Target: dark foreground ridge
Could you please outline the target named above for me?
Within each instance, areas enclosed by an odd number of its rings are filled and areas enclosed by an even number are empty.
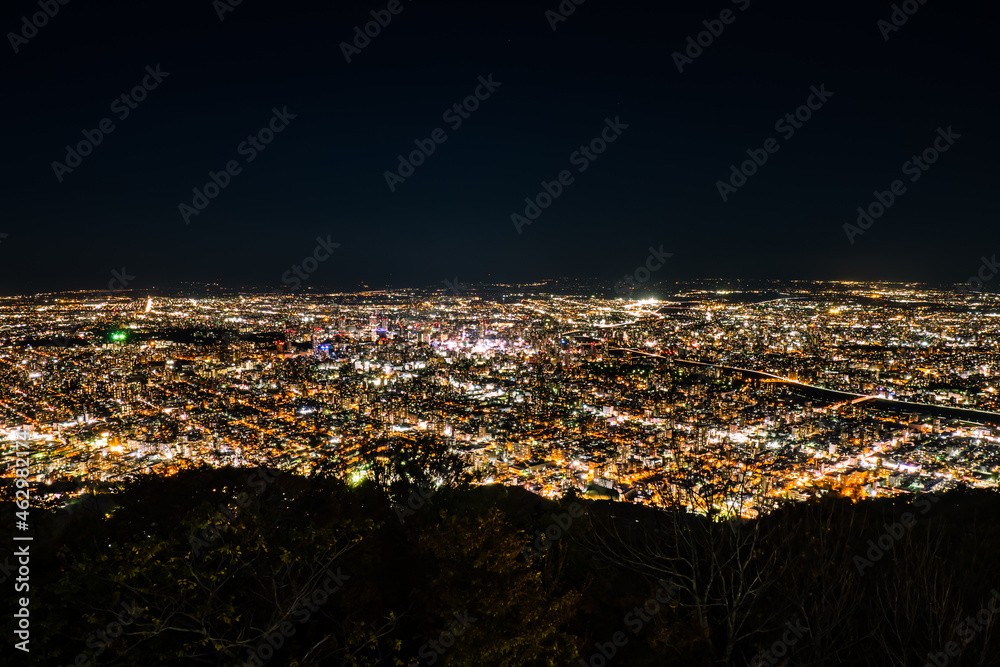
[[[1000,602],[996,555],[1000,549],[1000,496],[991,492],[959,490],[940,496],[854,502],[835,497],[784,507],[758,521],[725,520],[568,496],[556,504],[518,488],[380,485],[368,480],[354,487],[329,475],[306,478],[264,469],[203,468],[165,478],[147,477],[67,507],[42,512],[32,552],[32,663],[42,665],[532,665],[992,665],[1000,651],[995,628]]]

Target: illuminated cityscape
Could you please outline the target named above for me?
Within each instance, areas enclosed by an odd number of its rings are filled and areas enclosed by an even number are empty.
[[[633,300],[588,296],[555,283],[526,286],[483,286],[458,296],[435,290],[397,290],[354,294],[248,295],[195,298],[64,293],[0,301],[0,424],[8,438],[33,440],[32,481],[50,485],[58,481],[106,482],[145,472],[168,475],[199,464],[244,466],[267,461],[304,476],[331,462],[342,475],[364,477],[363,444],[381,438],[439,437],[481,482],[515,485],[554,499],[575,487],[582,495],[658,506],[669,496],[717,486],[740,471],[755,493],[714,499],[717,508],[753,517],[778,499],[802,500],[832,492],[856,498],[945,491],[957,486],[996,487],[1000,470],[1000,407],[996,389],[1000,300],[991,295],[942,291],[915,285],[835,282],[774,284],[751,290],[679,284],[670,298]]]

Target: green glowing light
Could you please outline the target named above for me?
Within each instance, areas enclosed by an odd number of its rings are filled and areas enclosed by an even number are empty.
[[[113,341],[125,341],[127,334],[124,332],[112,332],[110,338]]]

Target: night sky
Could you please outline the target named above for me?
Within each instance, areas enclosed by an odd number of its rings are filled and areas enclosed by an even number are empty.
[[[645,263],[652,247],[671,254],[652,279],[739,278],[964,281],[1000,249],[998,240],[997,3],[991,0],[907,2],[913,14],[895,30],[892,2],[787,2],[748,0],[684,3],[587,0],[556,21],[559,1],[442,3],[420,0],[324,3],[245,1],[234,7],[213,1],[137,3],[41,0],[59,9],[38,31],[21,20],[40,11],[38,1],[12,0],[2,10],[5,136],[0,169],[0,294],[103,287],[125,266],[130,288],[166,288],[188,281],[280,288],[290,267],[315,254],[318,237],[338,245],[303,283],[341,288],[441,285],[442,280],[512,282],[567,276],[613,282]],[[844,227],[898,178],[906,189],[879,219],[850,241]],[[950,128],[958,137],[912,182],[903,165]],[[236,173],[196,216],[179,210],[232,161]],[[747,150],[768,160],[723,200],[718,184],[748,159]],[[513,221],[544,188],[563,191],[520,234]],[[105,120],[115,128],[68,172],[67,144],[75,148]],[[385,176],[416,148],[415,140],[435,148],[402,182]],[[723,28],[679,73],[675,53],[689,49],[688,37]],[[389,22],[359,50],[352,43],[374,13]],[[811,100],[815,108],[793,133],[775,123]],[[259,151],[243,143],[273,122],[281,130]],[[577,152],[603,134],[615,138],[592,160]],[[120,99],[145,81],[141,102]],[[810,89],[823,87],[833,95],[820,102]],[[474,112],[454,111],[468,97]],[[295,117],[272,122],[276,110]]]

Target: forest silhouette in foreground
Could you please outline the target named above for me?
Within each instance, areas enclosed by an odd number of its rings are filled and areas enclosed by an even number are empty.
[[[51,665],[256,664],[293,665],[747,665],[997,665],[995,560],[1000,544],[1000,496],[991,492],[960,490],[943,495],[855,502],[837,497],[786,506],[755,521],[666,511],[569,495],[556,504],[518,488],[470,485],[457,478],[438,488],[412,476],[372,468],[369,478],[354,486],[327,474],[307,478],[265,469],[199,468],[168,478],[144,477],[39,516],[39,534],[32,546],[32,658]]]

